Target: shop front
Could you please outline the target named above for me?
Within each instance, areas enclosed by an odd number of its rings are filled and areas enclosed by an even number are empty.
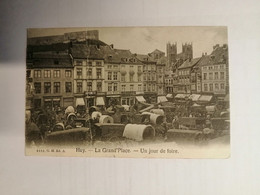
[[[115,105],[120,105],[121,103],[121,99],[120,92],[116,91],[108,91],[106,94],[105,103],[106,101],[106,106]]]
[[[43,101],[44,105],[43,105],[45,109],[48,108],[53,109],[57,109],[55,108],[61,107],[61,97],[43,97]]]
[[[135,93],[134,91],[124,91],[126,92],[122,92],[121,95],[121,105],[126,105],[131,106],[135,104],[135,96],[136,98]]]
[[[96,92],[92,92],[94,91],[90,92],[85,92],[85,99],[84,97],[85,101],[86,107],[89,108],[93,106],[95,106]]]

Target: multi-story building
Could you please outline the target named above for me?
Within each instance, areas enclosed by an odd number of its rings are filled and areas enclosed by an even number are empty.
[[[106,93],[106,102],[108,105],[115,104],[120,104],[121,100],[120,78],[121,76],[120,71],[120,67],[121,59],[118,58],[118,55],[114,49],[112,44],[111,46],[103,46],[100,48],[102,53],[103,53],[104,59],[104,83],[105,87],[104,90]]]
[[[124,105],[132,105],[136,102],[136,97],[142,96],[143,94],[143,87],[144,89],[143,82],[143,64],[137,59],[135,55],[134,55],[128,50],[120,50],[116,49],[115,51],[117,55],[118,61],[119,59],[121,60],[120,65],[120,72],[121,74],[120,79],[121,87],[120,85],[121,93],[121,104]]]
[[[173,94],[174,92],[174,85],[173,85],[174,83],[175,73],[172,73],[174,72],[168,70],[168,71],[165,72],[165,90],[166,94]]]
[[[196,84],[195,80],[196,80],[194,73],[193,68],[197,65],[201,58],[199,57],[200,58],[189,59],[184,62],[177,70],[178,81],[176,89],[177,89],[177,93],[191,93],[193,90],[193,93],[196,89]]]
[[[157,60],[153,59],[152,57],[148,55],[136,54],[136,58],[143,64],[143,85],[144,97],[148,103],[156,103],[157,101],[157,84],[156,80],[157,80],[156,68],[156,64]]]
[[[74,72],[74,85],[75,107],[79,104],[84,104],[88,107],[96,105],[104,105],[105,89],[105,82],[104,75],[105,77],[104,64],[104,58],[97,45],[93,45],[77,44],[73,44],[71,50],[71,54],[73,58]]]
[[[34,88],[33,99],[33,108],[48,107],[52,108],[59,107],[66,107],[73,104],[73,70],[72,59],[68,52],[69,51],[68,44],[51,44],[43,47],[33,46],[28,46],[27,51],[27,71],[31,78],[32,83]]]
[[[225,43],[221,48],[218,44],[213,47],[213,52],[209,55],[204,55],[199,63],[201,70],[201,92],[204,93],[213,93],[217,95],[224,95],[228,93],[229,82],[228,75],[228,47]]]
[[[156,67],[156,73],[157,71],[156,78],[156,84],[157,92],[158,96],[165,95],[166,91],[165,93],[165,69],[167,61],[167,58],[164,56],[163,56],[157,60]]]

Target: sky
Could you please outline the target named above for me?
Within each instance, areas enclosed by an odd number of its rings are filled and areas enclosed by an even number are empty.
[[[213,26],[215,27],[205,26],[203,27],[113,27],[91,28],[52,28],[32,29],[28,29],[28,37],[34,37],[54,35],[60,35],[66,32],[71,32],[89,30],[99,30],[99,39],[104,42],[108,44],[113,44],[114,48],[121,49],[129,49],[133,53],[143,54],[147,54],[157,49],[166,52],[166,45],[168,42],[173,43],[177,43],[177,52],[181,53],[182,44],[187,43],[192,43],[193,47],[193,58],[199,57],[206,52],[209,54],[212,52],[214,45],[218,44],[222,45],[228,43],[227,36],[227,27],[219,26],[221,27]]]

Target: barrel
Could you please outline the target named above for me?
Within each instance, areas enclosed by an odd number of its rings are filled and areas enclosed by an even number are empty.
[[[62,123],[58,123],[53,127],[53,131],[61,131],[65,129],[64,124]]]
[[[162,124],[164,121],[164,117],[160,115],[151,113],[150,116],[150,120],[151,124],[158,125]]]
[[[114,121],[112,117],[108,115],[102,115],[99,120],[99,123],[114,123]]]
[[[74,113],[75,111],[75,110],[72,106],[68,106],[65,111],[65,114]]]
[[[91,114],[91,118],[94,119],[95,119],[102,116],[102,113],[97,111],[95,111]]]
[[[150,125],[143,125],[131,124],[127,124],[124,129],[123,136],[123,137],[137,141],[139,141],[148,140],[154,138],[155,134],[155,129]]]
[[[165,114],[163,109],[152,109],[151,112],[155,114],[157,114],[162,116],[166,115]]]
[[[76,114],[74,113],[69,113],[67,117],[67,120],[71,119],[72,117],[76,118]]]

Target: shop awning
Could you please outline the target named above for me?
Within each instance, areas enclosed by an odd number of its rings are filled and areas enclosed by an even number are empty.
[[[105,105],[104,98],[102,97],[97,97],[96,100],[96,104],[97,106],[101,106]]]
[[[181,99],[185,98],[184,95],[185,94],[178,94],[174,97],[177,98]]]
[[[172,94],[168,94],[167,93],[166,98],[173,98],[173,95]]]
[[[137,101],[142,102],[146,102],[146,101],[143,96],[136,96]]]
[[[195,103],[191,106],[194,107],[201,107],[201,105]]]
[[[84,99],[82,98],[77,98],[76,101],[76,107],[79,106],[85,105]]]
[[[163,102],[167,102],[168,101],[166,97],[164,96],[158,96],[157,101],[159,103]]]
[[[201,95],[199,99],[197,100],[199,101],[203,101],[207,102],[211,101],[211,100],[213,96],[209,95]]]
[[[189,98],[193,101],[199,101],[197,100],[201,97],[200,96],[199,94],[191,94]]]
[[[190,94],[177,94],[175,97],[175,98],[180,99],[184,99],[190,96],[188,95]]]

